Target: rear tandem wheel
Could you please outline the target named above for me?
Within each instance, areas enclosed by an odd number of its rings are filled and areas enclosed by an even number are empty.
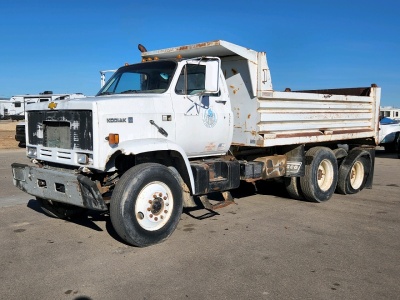
[[[323,202],[329,200],[332,196],[335,190],[338,179],[338,164],[335,155],[332,150],[326,147],[315,147],[308,150],[306,154],[305,175],[299,179],[302,193],[307,200],[317,202]]]
[[[365,186],[367,180],[371,170],[371,161],[368,152],[364,150],[360,149],[355,149],[350,151],[348,156],[344,160],[340,166],[339,171],[337,188],[336,189],[337,192],[343,194],[353,194],[357,193],[362,190]]]

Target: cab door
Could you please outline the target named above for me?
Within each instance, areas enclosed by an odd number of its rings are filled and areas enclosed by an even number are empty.
[[[188,157],[205,156],[224,154],[228,151],[232,139],[233,125],[232,115],[228,93],[217,88],[214,93],[206,93],[206,75],[213,80],[222,82],[222,76],[218,69],[215,68],[215,64],[205,61],[187,61],[181,68],[180,75],[176,81],[172,94],[176,125],[176,141],[185,151]],[[210,70],[214,70],[217,74],[210,74]],[[218,86],[218,82],[214,82],[214,86]]]

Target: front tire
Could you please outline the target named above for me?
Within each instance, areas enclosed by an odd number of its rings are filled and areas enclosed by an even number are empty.
[[[171,170],[162,165],[153,163],[145,163],[133,167],[126,172],[121,178],[117,184],[112,196],[110,206],[110,217],[114,228],[120,237],[129,244],[140,247],[152,245],[161,242],[170,236],[176,228],[181,216],[183,205],[183,200],[182,191],[179,182]]]
[[[304,196],[308,201],[321,202],[329,200],[332,196],[335,190],[338,178],[338,167],[335,155],[330,148],[323,147],[314,147],[307,151],[306,156],[305,175],[300,178],[300,185]]]

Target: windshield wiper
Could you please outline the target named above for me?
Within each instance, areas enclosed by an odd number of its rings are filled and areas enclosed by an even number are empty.
[[[121,94],[133,93],[137,93],[140,91],[138,90],[127,90],[120,93]]]
[[[110,92],[106,91],[108,92],[103,92],[100,94],[99,95],[99,96],[104,95],[111,95],[115,93],[111,92]]]

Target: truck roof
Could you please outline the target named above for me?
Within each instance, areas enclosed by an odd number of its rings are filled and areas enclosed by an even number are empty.
[[[217,40],[215,41],[205,42],[201,43],[181,46],[176,47],[157,50],[144,52],[141,54],[143,58],[152,58],[156,57],[161,58],[175,58],[180,55],[184,58],[192,58],[206,56],[216,56],[220,57],[235,56],[240,56],[244,58],[253,62],[257,63],[257,52],[253,50],[222,40]]]

